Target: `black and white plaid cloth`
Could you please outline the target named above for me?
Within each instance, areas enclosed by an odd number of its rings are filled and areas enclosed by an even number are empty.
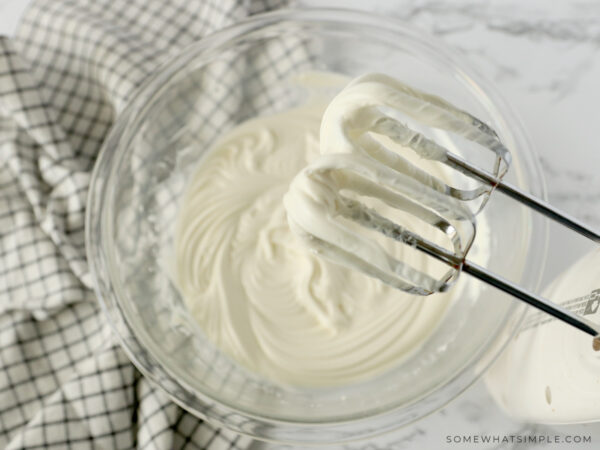
[[[90,172],[106,133],[136,87],[166,59],[207,34],[251,14],[283,6],[288,0],[36,0],[27,8],[14,40],[0,38],[0,448],[153,448],[240,449],[249,446],[249,439],[214,427],[181,410],[140,375],[117,344],[93,296],[84,247],[84,212]]]

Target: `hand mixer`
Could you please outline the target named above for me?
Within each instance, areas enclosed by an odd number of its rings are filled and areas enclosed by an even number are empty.
[[[600,351],[600,326],[561,307],[466,259],[476,232],[475,215],[484,207],[492,191],[497,190],[596,242],[600,241],[600,235],[577,220],[502,180],[510,164],[510,154],[492,128],[478,119],[436,96],[419,91],[385,75],[369,74],[352,81],[330,104],[323,117],[321,132],[321,156],[296,177],[284,199],[290,227],[310,248],[329,259],[361,271],[399,289],[413,294],[424,295],[447,290],[463,271],[517,298],[594,337],[593,348]],[[401,121],[397,113],[428,127],[449,132],[488,151],[493,158],[491,171],[484,169],[451,152],[447,148]],[[443,276],[437,277],[417,269],[391,255],[359,229],[373,230],[422,252],[450,267]],[[413,164],[397,152],[385,147],[385,139],[415,152],[420,158],[441,163],[477,183],[468,189],[454,187]],[[446,245],[423,238],[418,231],[401,226],[360,201],[361,197],[377,198],[388,206],[418,218],[420,223],[445,237]]]

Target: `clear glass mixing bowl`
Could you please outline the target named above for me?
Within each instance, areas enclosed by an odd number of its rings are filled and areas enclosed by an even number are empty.
[[[543,198],[544,190],[539,168],[518,120],[488,82],[481,80],[451,49],[405,24],[365,13],[336,10],[280,11],[255,17],[217,33],[188,48],[145,82],[114,126],[97,161],[90,188],[86,232],[88,259],[95,278],[96,292],[126,352],[142,373],[169,394],[177,403],[197,415],[253,437],[285,442],[324,443],[347,441],[380,433],[411,423],[446,404],[474,382],[499,353],[516,328],[525,308],[492,288],[483,288],[478,295],[464,295],[452,305],[443,323],[416,354],[377,378],[333,388],[302,388],[275,384],[243,369],[208,342],[197,325],[189,319],[183,302],[170,280],[167,264],[178,202],[191,168],[220,133],[253,116],[276,112],[302,102],[306,93],[290,82],[291,76],[310,70],[325,70],[351,76],[373,71],[387,73],[421,89],[441,95],[492,125],[515,157],[507,179]],[[490,269],[536,290],[545,257],[546,231],[543,221],[516,204],[496,194],[486,209],[491,231]]]

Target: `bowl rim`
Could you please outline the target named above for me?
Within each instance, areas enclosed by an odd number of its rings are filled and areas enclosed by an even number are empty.
[[[492,84],[479,75],[458,53],[436,38],[402,21],[377,14],[343,8],[307,8],[303,9],[284,9],[255,15],[220,30],[191,45],[165,63],[139,86],[104,141],[92,173],[88,195],[85,225],[86,252],[95,293],[112,329],[129,358],[145,377],[168,394],[171,399],[187,410],[202,418],[208,418],[239,433],[266,440],[273,436],[296,435],[292,438],[274,438],[279,442],[307,443],[302,438],[307,428],[330,429],[329,437],[314,442],[340,442],[379,434],[398,427],[389,424],[357,437],[346,429],[362,422],[390,414],[415,405],[406,403],[376,414],[328,422],[316,422],[281,419],[244,410],[204,392],[198,392],[179,380],[173,380],[171,373],[147,347],[141,345],[131,325],[127,323],[117,297],[111,296],[110,275],[107,283],[106,248],[101,248],[96,236],[105,235],[104,205],[111,188],[105,173],[112,173],[115,166],[113,159],[126,130],[144,117],[145,108],[149,107],[148,92],[155,97],[191,58],[212,50],[254,31],[282,22],[353,24],[364,27],[375,27],[403,38],[413,39],[429,47],[435,44],[435,53],[443,57],[456,72],[479,88],[483,99],[488,101],[492,111],[496,110],[500,118],[510,117],[516,140],[520,140],[525,150],[518,157],[529,159],[528,166],[539,185],[534,187],[539,197],[546,199],[546,188],[537,156],[526,135],[518,117]],[[503,324],[498,329],[503,330],[512,319],[508,336],[470,380],[463,382],[451,395],[411,421],[404,421],[404,426],[435,412],[453,400],[476,381],[500,354],[517,331],[525,314],[525,308],[519,304],[511,305]],[[222,418],[236,414],[245,419],[252,418],[261,424],[261,431],[249,431]],[[434,392],[440,391],[463,377],[470,365],[466,364]],[[534,288],[539,288],[548,245],[546,241],[542,246],[542,263],[537,280],[533,280]],[[165,388],[165,384],[178,385],[177,393]],[[291,428],[284,433],[274,432],[273,427]],[[541,239],[547,241],[548,230],[546,225]],[[488,351],[494,342],[490,342],[481,351]],[[426,392],[419,402],[431,394]],[[198,401],[190,403],[190,395]],[[156,371],[158,365],[163,373]],[[300,433],[291,433],[298,428]]]

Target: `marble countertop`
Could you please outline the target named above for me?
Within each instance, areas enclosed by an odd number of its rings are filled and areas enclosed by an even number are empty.
[[[592,224],[600,226],[600,151],[596,134],[600,119],[597,107],[600,101],[600,2],[596,0],[547,1],[543,0],[495,0],[483,2],[479,0],[371,0],[300,0],[301,6],[322,6],[349,7],[383,13],[405,20],[442,40],[462,52],[480,73],[494,81],[499,90],[519,114],[539,155],[546,179],[550,202]],[[338,447],[348,450],[410,449],[448,448],[583,449],[598,448],[600,441],[600,424],[552,427],[519,423],[505,416],[491,400],[482,382],[478,383],[444,409],[413,425],[379,438]],[[530,443],[481,445],[464,443],[447,445],[446,436],[483,434],[531,436],[578,434],[592,435],[592,443],[575,445]],[[551,248],[544,278],[549,281],[591,245],[583,239],[558,227],[551,227]],[[22,0],[0,0],[0,34],[11,34],[26,2]],[[256,443],[254,449],[295,449],[299,447]]]

